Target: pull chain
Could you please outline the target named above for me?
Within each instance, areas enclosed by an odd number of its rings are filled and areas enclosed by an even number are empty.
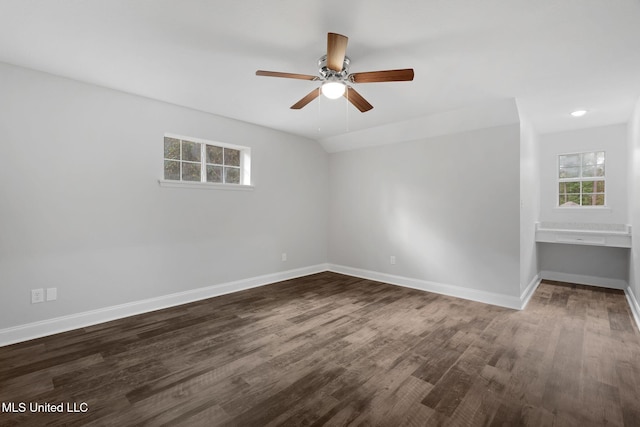
[[[317,122],[318,128],[318,132],[320,135],[321,129],[321,107],[320,105],[322,101],[321,100],[322,96],[321,95],[321,89],[322,88],[318,87],[318,92],[319,90],[318,97],[318,112],[317,116],[318,124]]]
[[[349,132],[349,91],[349,87],[347,87],[346,90],[346,106],[345,104],[346,112],[346,132]]]

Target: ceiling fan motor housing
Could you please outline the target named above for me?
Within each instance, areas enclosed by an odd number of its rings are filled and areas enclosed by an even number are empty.
[[[349,67],[350,63],[350,59],[346,56],[344,58],[342,70],[338,71],[336,70],[332,70],[327,67],[327,55],[324,55],[318,60],[319,74],[323,80],[339,80],[341,81],[346,79],[348,75]]]

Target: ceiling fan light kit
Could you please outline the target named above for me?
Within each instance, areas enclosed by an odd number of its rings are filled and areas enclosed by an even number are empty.
[[[322,84],[321,89],[322,93],[326,98],[334,100],[339,98],[343,96],[346,90],[345,84],[339,81],[327,81]]]
[[[301,74],[277,72],[260,70],[256,71],[256,75],[261,76],[289,78],[322,82],[320,90],[315,89],[293,105],[290,109],[300,109],[319,96],[320,92],[329,99],[337,99],[343,96],[362,113],[370,110],[374,107],[369,103],[348,84],[402,81],[412,81],[414,77],[414,69],[403,69],[366,72],[349,74],[349,68],[351,61],[346,55],[348,37],[334,33],[328,33],[327,42],[327,54],[318,59],[319,75],[315,76]]]

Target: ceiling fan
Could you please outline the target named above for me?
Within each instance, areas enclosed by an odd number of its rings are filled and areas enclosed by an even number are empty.
[[[412,68],[406,69],[389,70],[355,73],[349,74],[350,59],[346,55],[348,37],[334,33],[328,33],[327,44],[327,54],[318,59],[319,75],[315,76],[303,74],[277,72],[260,70],[256,71],[256,75],[263,76],[298,79],[323,82],[320,88],[316,88],[289,108],[294,109],[301,109],[320,95],[321,91],[328,99],[336,99],[343,96],[363,113],[370,110],[374,107],[348,84],[402,81],[412,81],[414,77],[414,72]]]

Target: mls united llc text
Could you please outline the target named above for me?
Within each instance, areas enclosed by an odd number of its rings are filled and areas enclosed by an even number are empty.
[[[42,403],[34,402],[2,402],[1,409],[3,413],[64,413],[87,413],[89,409],[87,402],[70,402],[52,403],[46,402]]]

